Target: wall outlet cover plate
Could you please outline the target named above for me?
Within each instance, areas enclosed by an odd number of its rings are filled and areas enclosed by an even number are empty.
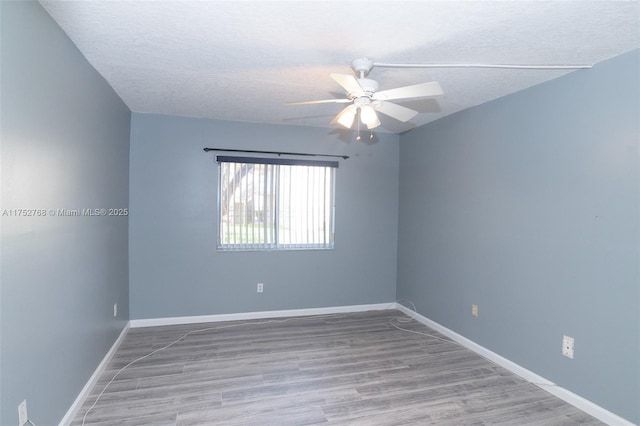
[[[563,335],[562,348],[562,354],[567,357],[571,359],[575,358],[574,357],[574,338],[565,335],[564,337]]]
[[[27,408],[27,404],[26,400],[23,400],[23,402],[19,404],[18,409],[18,413],[19,421],[18,425],[20,426],[24,426],[28,421]]]

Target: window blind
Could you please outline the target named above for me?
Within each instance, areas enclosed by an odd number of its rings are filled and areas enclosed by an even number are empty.
[[[334,202],[335,172],[338,162],[273,158],[217,156],[219,167],[219,228],[218,249],[231,251],[246,250],[321,249],[334,248]]]

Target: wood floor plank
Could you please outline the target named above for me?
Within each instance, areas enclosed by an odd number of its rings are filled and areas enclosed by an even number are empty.
[[[130,330],[71,425],[81,425],[83,416],[95,402],[87,417],[86,425],[243,425],[399,425],[403,424],[438,425],[547,425],[602,424],[592,417],[395,310],[345,314],[139,328]],[[410,333],[396,328],[394,324],[421,334]]]

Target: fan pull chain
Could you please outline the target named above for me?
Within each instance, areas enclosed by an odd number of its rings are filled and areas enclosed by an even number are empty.
[[[358,111],[359,115],[357,121],[357,134],[356,141],[360,141],[361,140],[360,131],[360,123],[361,119],[360,114],[361,116],[361,110],[359,109]]]

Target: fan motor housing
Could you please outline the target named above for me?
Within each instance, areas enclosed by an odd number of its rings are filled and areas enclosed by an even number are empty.
[[[379,86],[377,81],[371,79],[363,78],[359,78],[358,81],[360,85],[367,95],[371,95],[378,90]]]

